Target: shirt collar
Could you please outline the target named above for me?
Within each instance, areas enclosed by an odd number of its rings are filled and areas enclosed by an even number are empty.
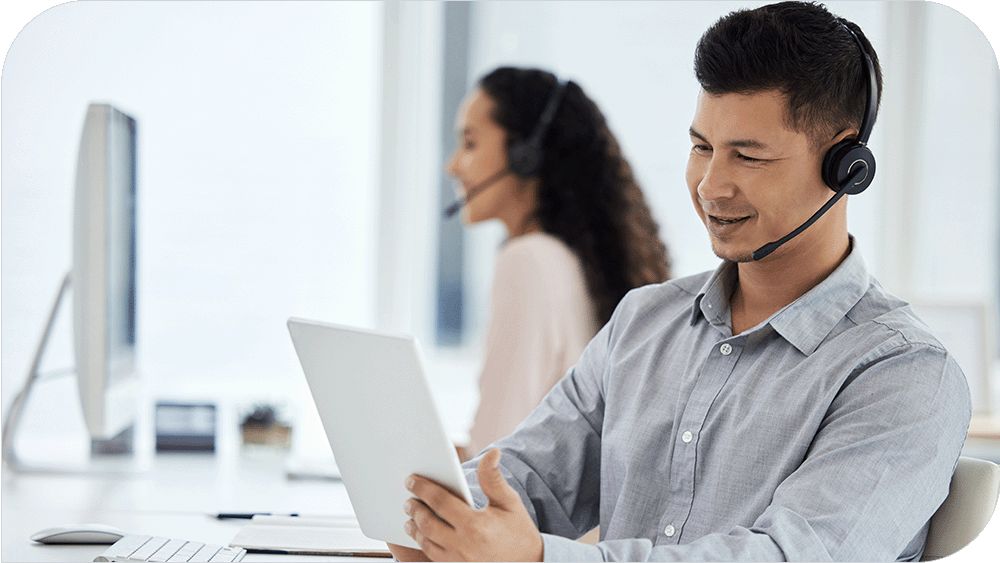
[[[805,355],[811,355],[824,339],[865,294],[870,284],[870,277],[863,259],[856,247],[854,237],[850,236],[850,253],[829,276],[790,304],[778,311],[762,324],[768,324],[787,341]],[[702,315],[711,325],[731,331],[730,297],[737,281],[737,268],[734,262],[724,261],[709,278],[695,298],[691,321],[694,325]]]
[[[735,262],[723,261],[704,284],[696,296],[692,310],[691,324],[698,322],[699,317],[703,317],[712,325],[731,333],[730,298],[737,282],[737,267]]]

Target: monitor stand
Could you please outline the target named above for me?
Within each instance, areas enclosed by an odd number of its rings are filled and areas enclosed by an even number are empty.
[[[135,423],[127,427],[114,437],[107,439],[91,439],[91,445],[90,449],[91,455],[113,455],[117,456],[132,455],[135,451],[134,443],[135,435]]]
[[[70,287],[71,275],[68,271],[64,276],[46,323],[43,333],[35,352],[26,382],[16,396],[8,409],[2,425],[2,460],[4,467],[15,472],[61,474],[111,474],[117,476],[137,476],[145,469],[134,463],[113,463],[108,467],[98,467],[101,463],[91,466],[87,464],[80,465],[62,464],[37,464],[22,460],[18,457],[15,446],[15,438],[22,413],[32,390],[40,378],[39,368],[47,346],[55,319],[63,299]],[[129,455],[134,452],[135,422],[116,436],[106,440],[92,440],[90,450],[92,455],[119,454]]]

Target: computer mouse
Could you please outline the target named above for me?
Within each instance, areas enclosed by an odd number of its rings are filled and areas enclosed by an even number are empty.
[[[31,540],[44,544],[113,544],[126,534],[121,530],[110,526],[99,524],[81,524],[77,525],[50,528],[39,531],[31,536]]]

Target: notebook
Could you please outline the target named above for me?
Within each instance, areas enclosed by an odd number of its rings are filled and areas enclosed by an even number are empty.
[[[243,527],[230,543],[230,546],[245,548],[248,552],[312,555],[327,555],[363,557],[392,557],[384,542],[366,537],[361,531],[355,517],[305,518],[299,517],[258,515],[253,518],[250,523]]]

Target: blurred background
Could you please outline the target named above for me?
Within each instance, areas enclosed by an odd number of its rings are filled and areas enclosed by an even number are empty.
[[[579,83],[603,110],[634,169],[659,223],[678,278],[717,266],[684,184],[689,127],[698,91],[691,64],[700,33],[725,13],[757,2],[527,2],[453,3],[89,2],[58,5],[32,20],[9,50],[2,76],[2,261],[0,338],[3,408],[22,384],[59,282],[71,263],[73,184],[81,125],[89,102],[109,102],[138,120],[137,358],[148,400],[219,401],[243,406],[265,401],[281,405],[293,420],[293,452],[329,451],[284,323],[290,315],[417,335],[424,348],[429,379],[448,432],[460,440],[476,405],[476,383],[493,261],[503,233],[499,224],[466,228],[440,215],[455,195],[442,164],[455,145],[454,118],[461,99],[478,77],[500,64],[544,67]],[[997,431],[989,416],[1000,412],[1000,331],[996,331],[1000,293],[1000,86],[996,55],[976,25],[947,6],[914,2],[828,2],[828,9],[861,25],[879,54],[885,78],[882,108],[871,142],[880,169],[872,189],[849,202],[850,228],[871,271],[888,289],[912,303],[956,356],[967,375],[983,436]],[[69,449],[87,447],[73,378],[42,381],[25,413],[23,434],[56,433]],[[43,371],[73,366],[71,314],[61,311]],[[1000,457],[989,441],[976,455]]]

